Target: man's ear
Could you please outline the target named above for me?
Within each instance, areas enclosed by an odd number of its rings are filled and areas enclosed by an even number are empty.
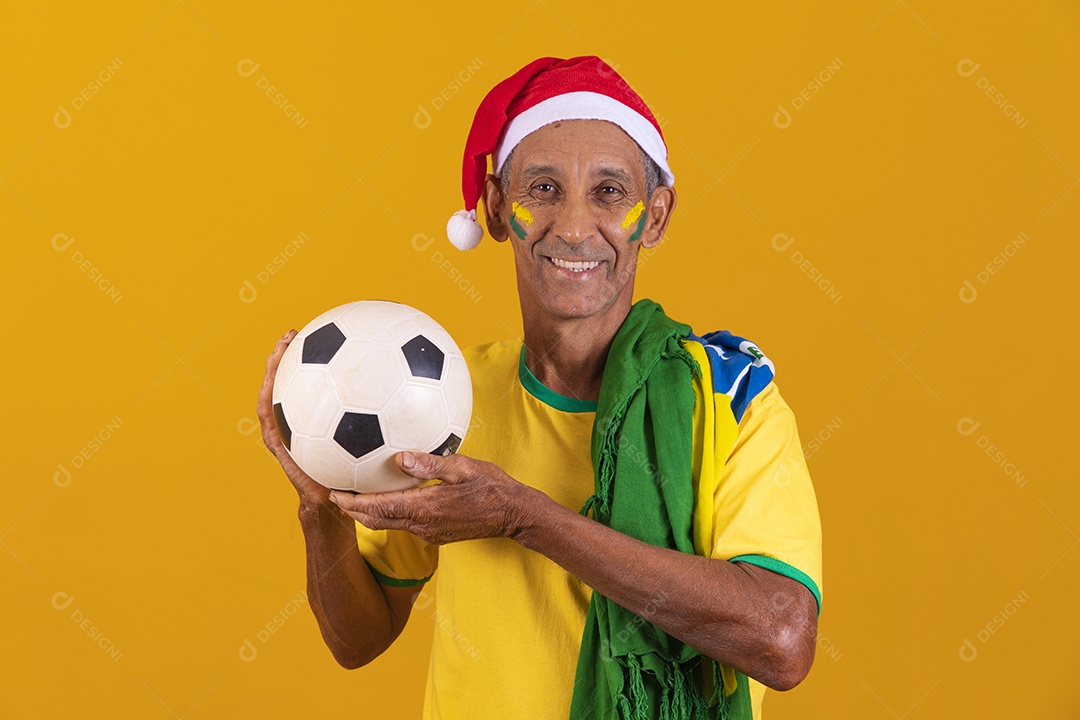
[[[485,222],[491,237],[500,242],[507,240],[510,229],[505,219],[507,215],[505,207],[506,200],[502,192],[501,182],[499,178],[491,174],[486,174],[484,190],[482,194]]]
[[[654,247],[660,243],[675,207],[677,200],[676,193],[672,187],[660,186],[654,190],[646,212],[646,220],[640,240],[641,247],[650,248]]]

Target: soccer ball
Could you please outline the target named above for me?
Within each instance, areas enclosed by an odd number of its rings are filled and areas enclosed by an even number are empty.
[[[360,301],[336,307],[313,320],[296,335],[282,356],[273,385],[272,400],[278,432],[287,451],[305,473],[327,488],[367,493],[401,490],[418,484],[415,479],[399,471],[393,455],[402,449],[446,456],[456,452],[468,428],[472,409],[472,385],[464,357],[450,335],[428,315],[406,305],[382,301]]]

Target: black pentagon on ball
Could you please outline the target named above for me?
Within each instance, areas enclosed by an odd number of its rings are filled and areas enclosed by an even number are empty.
[[[304,339],[302,353],[302,363],[323,364],[329,363],[346,340],[345,336],[339,328],[333,323],[329,323],[313,332]]]
[[[277,429],[284,445],[287,449],[291,451],[291,429],[287,423],[281,403],[277,403],[273,405],[274,415]]]
[[[409,366],[413,376],[440,380],[445,357],[443,352],[431,341],[422,335],[418,335],[403,345],[401,349]]]
[[[377,415],[371,414],[345,412],[339,422],[334,435],[334,439],[339,445],[353,456],[358,459],[382,446],[384,442]]]
[[[440,456],[447,456],[456,453],[462,441],[463,440],[454,434],[450,434],[448,438],[438,447],[429,454]]]

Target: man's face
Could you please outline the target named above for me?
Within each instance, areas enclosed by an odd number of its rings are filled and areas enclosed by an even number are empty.
[[[597,120],[572,120],[554,123],[531,133],[515,147],[511,164],[508,197],[502,198],[491,177],[484,202],[502,206],[489,208],[489,227],[497,240],[508,236],[514,251],[519,290],[524,309],[532,308],[558,319],[584,318],[600,314],[616,305],[630,307],[639,248],[658,244],[675,199],[673,191],[666,188],[655,194],[653,204],[646,198],[646,181],[641,152],[637,144],[616,124]],[[652,207],[658,200],[662,208],[658,211]]]

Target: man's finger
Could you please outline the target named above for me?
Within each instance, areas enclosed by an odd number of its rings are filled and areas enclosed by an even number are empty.
[[[423,513],[418,504],[421,500],[420,494],[429,491],[425,488],[411,488],[406,490],[393,492],[357,494],[340,491],[332,491],[329,498],[346,512],[354,512],[380,518],[414,518],[418,512]]]
[[[272,391],[273,381],[282,357],[289,344],[298,332],[295,330],[290,330],[283,337],[279,339],[273,351],[267,358],[264,381],[260,389],[259,398],[260,408],[264,402],[269,403]]]
[[[397,453],[395,460],[399,468],[408,475],[421,480],[439,479],[446,483],[455,484],[462,482],[477,474],[479,469],[475,460],[466,456],[460,455],[439,456],[430,454],[407,451]]]
[[[286,334],[278,338],[278,344],[274,345],[273,351],[267,359],[267,378],[273,379],[274,372],[278,371],[278,364],[281,363],[281,356],[285,354],[285,350],[296,336],[296,330],[289,330]]]
[[[288,465],[295,465],[289,455],[285,452],[278,434],[276,421],[272,408],[272,399],[273,383],[280,360],[288,346],[298,333],[295,329],[291,329],[278,339],[274,350],[267,359],[266,370],[263,383],[258,393],[257,414],[261,428],[264,443],[274,456],[281,462],[287,473],[291,475],[299,467],[293,468]]]
[[[399,530],[408,531],[412,521],[405,518],[388,518],[371,516],[363,513],[348,511],[346,509],[345,514],[371,530]]]

